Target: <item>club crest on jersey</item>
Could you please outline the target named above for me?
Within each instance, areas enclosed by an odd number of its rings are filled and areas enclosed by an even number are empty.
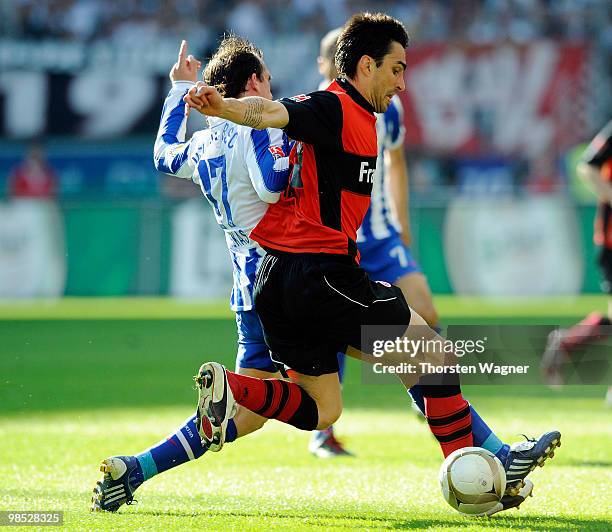
[[[285,154],[284,154],[282,146],[269,146],[268,150],[271,154],[275,160],[281,157],[284,157]]]
[[[296,102],[302,102],[306,100],[310,99],[310,96],[304,94],[300,94],[300,95],[293,96],[288,99],[295,101]]]

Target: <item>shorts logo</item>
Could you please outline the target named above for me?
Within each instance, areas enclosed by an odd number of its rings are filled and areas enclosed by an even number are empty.
[[[284,156],[283,148],[280,146],[269,146],[268,150],[272,155],[274,159],[277,159]]]
[[[392,287],[391,286],[391,284],[387,282],[379,280],[374,281],[388,288]]]
[[[296,102],[302,102],[306,100],[310,99],[310,96],[303,94],[301,94],[288,98]]]

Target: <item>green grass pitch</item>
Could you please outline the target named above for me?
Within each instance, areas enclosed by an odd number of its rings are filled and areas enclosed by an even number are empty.
[[[345,410],[336,430],[358,457],[323,462],[306,453],[308,434],[272,421],[262,431],[152,479],[135,493],[139,504],[121,508],[117,514],[90,514],[89,501],[101,459],[114,454],[134,454],[163,438],[194,410],[195,397],[190,378],[202,360],[215,359],[232,366],[235,353],[235,325],[225,303],[204,305],[156,299],[74,299],[42,303],[0,303],[0,510],[64,510],[66,528],[88,530],[160,529],[245,530],[383,530],[403,528],[441,530],[612,530],[612,412],[603,405],[604,387],[569,387],[557,393],[544,387],[469,387],[464,392],[501,437],[510,442],[555,426],[563,432],[563,445],[552,462],[532,474],[534,494],[519,511],[511,510],[490,519],[471,519],[455,513],[442,499],[436,478],[442,455],[425,425],[413,416],[405,393],[400,386],[360,384],[359,364],[350,362],[345,390]],[[606,300],[602,297],[496,302],[445,297],[435,300],[445,322],[494,323],[571,323],[592,309],[605,310]]]

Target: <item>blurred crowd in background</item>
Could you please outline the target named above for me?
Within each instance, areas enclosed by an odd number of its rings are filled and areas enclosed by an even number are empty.
[[[157,39],[175,39],[187,35],[201,46],[211,46],[219,34],[229,28],[256,40],[274,34],[310,32],[319,35],[331,28],[340,25],[353,13],[361,10],[384,11],[404,21],[414,39],[419,42],[458,40],[480,43],[509,39],[518,43],[541,37],[570,40],[589,40],[605,46],[612,45],[611,7],[609,2],[598,0],[345,0],[134,0],[113,1],[92,0],[2,0],[3,34],[20,38],[52,38],[82,41],[111,40],[126,44],[137,34],[139,41],[153,41]]]
[[[605,0],[124,0],[0,0],[0,95],[4,93],[1,131],[7,138],[16,140],[65,138],[123,140],[154,137],[161,102],[168,85],[167,74],[181,39],[188,39],[191,53],[204,60],[212,53],[220,37],[229,31],[248,37],[262,49],[273,76],[274,98],[315,90],[320,80],[316,65],[319,40],[329,29],[342,25],[355,11],[384,11],[404,21],[413,41],[408,53],[407,91],[403,98],[406,109],[407,141],[415,189],[429,194],[433,187],[467,181],[484,183],[502,166],[503,182],[527,184],[533,191],[547,191],[567,182],[567,151],[590,137],[612,113],[612,4]],[[58,169],[62,182],[60,193],[68,193],[75,182],[125,182],[140,194],[147,179],[123,158],[98,179],[103,167],[84,155],[83,162]],[[15,163],[9,155],[0,153],[0,171]],[[148,157],[149,143],[134,147],[133,152]],[[465,165],[464,158],[479,158],[478,163]]]
[[[589,258],[595,253],[589,243],[596,198],[574,173],[586,141],[612,116],[612,2],[601,0],[0,0],[0,267],[0,296],[167,294],[224,298],[232,281],[224,241],[198,188],[190,181],[167,177],[154,170],[152,151],[164,99],[169,87],[168,73],[177,56],[180,39],[189,40],[189,52],[205,61],[223,34],[230,31],[251,39],[261,48],[273,78],[272,89],[274,98],[310,92],[322,81],[316,65],[320,39],[328,30],[342,25],[355,11],[384,11],[403,21],[413,39],[407,54],[406,91],[402,94],[409,179],[412,250],[426,271],[434,292],[559,294],[598,290],[596,267],[583,268],[581,245]],[[203,118],[194,112],[188,123],[188,133],[207,126]]]

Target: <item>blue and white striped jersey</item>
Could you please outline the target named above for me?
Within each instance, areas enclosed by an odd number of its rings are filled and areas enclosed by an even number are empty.
[[[385,114],[377,114],[377,120],[376,125],[378,141],[378,158],[376,164],[376,168],[373,178],[373,186],[370,207],[357,234],[357,243],[361,242],[384,239],[399,234],[401,227],[391,208],[389,199],[388,180],[385,174],[383,153],[385,149],[394,149],[403,144],[405,133],[403,122],[403,108],[398,97],[394,96]]]
[[[249,238],[250,232],[265,214],[268,204],[277,202],[281,191],[287,187],[289,170],[288,155],[289,145],[287,137],[281,130],[273,129],[257,130],[214,117],[208,119],[209,128],[196,132],[190,140],[185,140],[186,131],[185,106],[182,98],[194,83],[181,81],[174,83],[165,101],[154,150],[155,165],[158,170],[182,178],[191,179],[200,186],[203,193],[211,205],[217,222],[224,232],[233,263],[233,286],[231,298],[231,307],[233,311],[251,310],[253,306],[253,290],[256,270],[265,253],[258,244]]]

